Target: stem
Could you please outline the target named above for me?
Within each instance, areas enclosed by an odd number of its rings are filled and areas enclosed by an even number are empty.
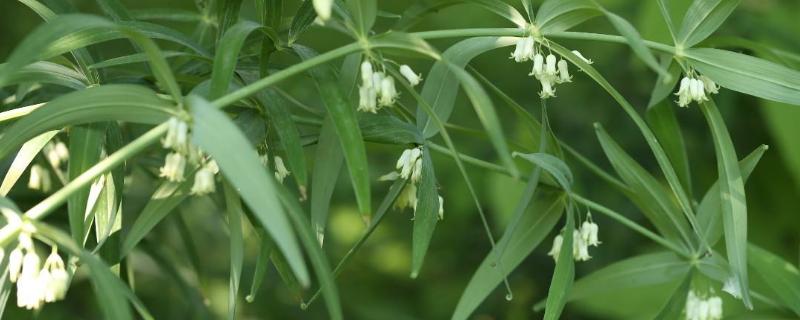
[[[655,233],[645,228],[633,221],[625,217],[621,214],[581,196],[575,193],[569,193],[572,199],[609,217],[650,239],[675,252],[685,257],[691,257],[684,250]]]

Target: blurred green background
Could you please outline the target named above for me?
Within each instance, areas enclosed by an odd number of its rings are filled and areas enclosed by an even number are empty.
[[[490,247],[465,184],[449,158],[438,153],[434,157],[441,195],[445,198],[445,218],[437,228],[424,268],[418,279],[410,280],[411,211],[393,211],[337,280],[347,319],[448,319],[465,286]],[[136,292],[158,319],[202,319],[204,303],[214,318],[224,317],[227,306],[228,274],[228,243],[219,199],[194,198],[156,228],[133,257],[136,273]],[[740,157],[762,144],[771,146],[747,184],[750,240],[796,264],[800,247],[800,128],[800,108],[764,101],[723,89],[717,98]],[[657,165],[638,131],[614,101],[588,78],[577,73],[572,84],[559,86],[558,98],[551,100],[552,127],[559,137],[611,172],[591,125],[598,121],[642,164],[657,174]],[[740,37],[792,52],[800,52],[799,0],[745,0],[715,35]],[[508,277],[515,296],[509,303],[499,287],[474,314],[474,319],[534,319],[542,317],[530,307],[545,297],[554,264],[547,255],[552,235]],[[597,42],[556,40],[594,60],[594,65],[642,112],[656,77],[622,45]],[[563,319],[636,319],[657,309],[670,292],[661,287],[633,290],[568,304]],[[242,303],[239,313],[241,319],[324,319],[327,314],[319,301],[305,311],[299,309],[298,293],[286,287],[276,271],[270,268],[254,303]],[[697,107],[677,110],[688,148],[696,200],[716,178],[716,163],[708,129]],[[524,68],[507,59],[509,49],[500,49],[476,58],[473,65],[512,97],[538,115],[537,85]],[[577,265],[577,278],[626,257],[657,249],[653,243],[596,213],[602,245],[593,251],[593,260]],[[467,167],[497,237],[501,234],[524,185],[507,177],[472,167]],[[359,237],[363,228],[345,172],[335,193],[326,247],[331,263],[335,263]],[[461,4],[428,16],[412,30],[426,30],[479,27],[511,27],[507,22],[475,6]],[[0,1],[0,61],[4,61],[16,45],[42,21],[18,1]],[[40,319],[95,319],[100,317],[86,274],[78,274],[66,300],[44,307]],[[567,160],[575,174],[578,192],[643,224],[648,225],[635,206],[572,159]],[[669,37],[654,1],[608,0],[602,3],[634,24],[646,39],[668,42]],[[402,147],[368,144],[374,198],[381,199],[390,185],[376,180],[380,175],[390,171]],[[142,170],[132,166],[125,196],[125,212],[136,212],[143,206],[156,182]],[[488,141],[465,134],[454,133],[459,151],[491,162],[496,158]],[[350,41],[338,33],[315,28],[298,41],[322,52]],[[509,138],[524,147],[531,145],[528,129],[498,100],[497,107]],[[174,8],[194,10],[193,0],[124,0],[129,9]],[[281,87],[310,105],[319,105],[313,85],[304,77],[283,83]],[[259,244],[249,228],[241,298],[248,293]],[[461,97],[451,123],[480,130],[480,125],[466,99]],[[100,45],[98,61],[130,52],[130,45],[122,40]],[[25,209],[44,195],[18,188],[10,195]],[[614,33],[605,19],[596,18],[576,28],[581,31]],[[416,0],[379,1],[381,10],[398,14]],[[185,220],[194,243],[188,248],[180,239],[177,218]],[[94,1],[72,0],[81,12],[103,14]],[[679,22],[689,0],[672,0],[674,19]],[[399,57],[425,74],[431,62]],[[34,316],[16,309],[12,299],[8,319],[26,319]],[[156,21],[190,34],[191,23]],[[194,270],[188,249],[194,251],[203,269]],[[393,22],[391,18],[379,18],[376,30],[383,30]],[[433,41],[437,48],[444,51],[455,39]],[[296,1],[286,1],[287,16],[297,7]],[[66,223],[65,214],[52,216],[53,223]],[[279,56],[276,63],[286,65],[294,60]],[[254,19],[253,10],[243,9],[243,17]],[[150,165],[151,159],[145,157],[136,163]],[[737,314],[736,308],[728,308],[726,314]]]

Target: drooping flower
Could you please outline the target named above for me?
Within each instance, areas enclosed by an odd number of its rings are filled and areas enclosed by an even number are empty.
[[[173,117],[168,120],[168,130],[163,140],[162,138],[162,146],[167,149],[171,149],[185,154],[188,150],[188,124],[184,121],[181,120],[176,117]]]
[[[380,89],[378,93],[379,98],[378,102],[379,106],[384,107],[390,106],[394,104],[398,96],[398,93],[395,86],[395,82],[394,78],[390,76],[386,76],[381,79],[380,85]]]
[[[51,177],[49,171],[42,166],[37,164],[33,164],[35,165],[31,166],[28,184],[28,188],[34,190],[38,190],[42,192],[47,192],[51,190],[52,184]]]
[[[561,248],[563,244],[563,236],[560,234],[554,238],[553,243],[551,249],[548,253],[549,256],[552,256],[555,261],[557,261],[561,251]]]
[[[9,254],[9,278],[10,282],[15,283],[18,279],[21,271],[24,253],[23,255],[22,247],[18,246]]]
[[[578,50],[572,50],[572,53],[575,54],[575,55],[586,63],[591,65],[592,63],[593,65],[593,61],[584,57]]]
[[[214,173],[212,169],[209,165],[205,165],[196,172],[194,177],[194,181],[193,185],[191,189],[191,194],[200,196],[212,193],[216,191],[216,186],[214,178]]]
[[[372,87],[373,67],[370,61],[368,60],[364,60],[361,65],[360,71],[361,69],[362,86],[365,87]]]
[[[598,239],[598,234],[599,228],[597,224],[590,220],[586,220],[588,221],[584,221],[580,229],[581,237],[585,243],[589,246],[598,246],[600,243]]]
[[[422,78],[422,75],[415,72],[407,65],[403,64],[405,65],[401,65],[399,70],[400,72],[406,79],[412,87],[417,85],[421,82]]]
[[[723,314],[721,297],[711,295],[706,297],[701,296],[693,290],[690,290],[687,296],[685,307],[685,311],[686,320],[717,320],[722,319]]]
[[[679,106],[684,107],[688,106],[692,102],[700,103],[708,100],[707,94],[718,94],[719,86],[707,77],[702,75],[697,78],[690,75],[682,78],[680,82],[678,91],[674,94],[679,97],[677,102]]]
[[[545,59],[545,68],[544,73],[546,77],[550,80],[555,80],[558,76],[557,71],[558,73],[557,64],[557,58],[552,54],[548,54],[548,55]]]
[[[69,153],[68,149],[64,143],[60,141],[55,142],[51,142],[47,143],[43,149],[44,154],[48,161],[52,166],[57,168],[61,166],[61,164],[69,160]]]
[[[557,64],[559,75],[559,83],[571,82],[571,77],[569,73],[567,60],[560,59]]]
[[[404,179],[411,179],[412,182],[415,183],[419,180],[421,174],[422,168],[422,152],[420,148],[415,148],[411,149],[406,149],[398,160],[396,166],[396,168],[400,170],[400,177]]]
[[[573,255],[576,261],[587,261],[591,259],[588,250],[588,246],[586,242],[581,235],[580,231],[576,230],[573,230]]]
[[[281,183],[283,183],[284,179],[291,174],[289,171],[285,166],[284,162],[282,158],[278,156],[274,156],[275,168],[275,178]]]
[[[533,58],[535,54],[535,40],[531,35],[526,37],[518,40],[516,44],[514,52],[511,53],[510,59],[513,59],[517,62],[524,62],[529,60]]]
[[[30,310],[39,308],[42,304],[44,291],[39,278],[41,261],[33,249],[28,249],[23,257],[22,268],[21,272],[17,281],[17,305],[22,308],[25,308]]]
[[[544,56],[540,54],[537,53],[533,58],[533,65],[531,73],[529,73],[529,75],[533,75],[537,79],[538,79],[543,75],[544,71]]]
[[[63,299],[65,297],[68,286],[69,277],[62,259],[57,252],[57,248],[53,247],[53,250],[46,260],[42,271],[40,275],[41,288],[44,290],[43,299],[46,302],[52,302]]]
[[[548,79],[542,79],[540,83],[541,83],[542,89],[539,93],[540,98],[544,99],[552,97],[555,97],[555,90],[553,86],[553,83]]]
[[[417,188],[414,184],[408,183],[401,191],[396,200],[394,206],[399,209],[404,209],[409,207],[416,211],[417,203]]]
[[[163,177],[170,181],[175,182],[180,182],[184,180],[184,174],[186,163],[185,157],[181,154],[176,152],[171,152],[166,157],[164,166],[160,168],[160,177]]]
[[[701,77],[700,75],[700,80],[703,82],[706,92],[710,94],[717,94],[719,91],[720,86],[717,84],[712,80],[706,76],[702,75]]]
[[[367,87],[363,86],[359,88],[359,105],[357,109],[359,111],[374,113],[377,113],[377,92],[375,88],[371,86]]]

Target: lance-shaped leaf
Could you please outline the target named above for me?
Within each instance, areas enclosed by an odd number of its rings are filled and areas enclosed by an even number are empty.
[[[800,317],[800,304],[797,303],[800,301],[800,272],[797,267],[785,261],[778,256],[754,245],[748,245],[749,265],[755,270],[768,285],[783,304],[791,310]]]
[[[39,83],[56,85],[77,90],[85,89],[89,82],[85,75],[62,65],[50,62],[40,61],[23,67],[16,72],[10,75],[4,86],[10,86],[25,83]],[[0,70],[3,69],[3,64],[0,64]]]
[[[616,14],[605,9],[598,4],[597,7],[603,14],[605,14],[609,21],[614,27],[627,41],[626,41],[636,55],[650,68],[658,73],[663,79],[671,80],[671,76],[657,61],[650,50],[645,44],[644,41],[638,31],[627,20]]]
[[[567,30],[593,17],[602,14],[590,0],[546,0],[540,7],[536,16],[536,25],[544,32],[558,32]]]
[[[224,189],[224,193],[228,216],[228,223],[230,238],[230,275],[229,286],[228,309],[228,319],[236,319],[236,307],[242,270],[244,259],[244,241],[242,232],[243,222],[243,213],[241,205],[241,201],[233,186],[228,182],[223,183]]]
[[[0,196],[6,196],[10,191],[36,156],[43,148],[59,131],[54,130],[43,133],[24,143],[17,153],[6,174],[0,187]]]
[[[686,56],[691,66],[723,87],[736,91],[766,99],[800,106],[800,72],[772,62],[743,54],[724,50],[707,48],[687,49]]]
[[[312,173],[310,206],[311,214],[311,222],[318,241],[322,246],[329,213],[330,203],[344,160],[343,151],[336,135],[332,119],[328,116],[323,122],[320,132],[314,162],[314,168]]]
[[[747,268],[747,210],[744,184],[733,143],[721,115],[712,100],[699,104],[711,130],[717,161],[719,180],[720,203],[722,211],[723,228],[727,254],[731,269],[734,275],[736,283],[742,293],[742,300],[747,308],[753,309],[750,299]]]
[[[572,251],[574,239],[575,221],[574,213],[569,204],[567,211],[565,228],[562,235],[563,241],[560,254],[557,256],[555,268],[548,292],[545,304],[545,313],[542,319],[549,320],[559,319],[570,293],[574,281],[575,273],[574,257]]]
[[[286,256],[288,262],[301,284],[308,285],[310,280],[309,275],[293,230],[278,199],[275,177],[267,172],[261,163],[255,149],[240,130],[236,126],[223,112],[218,110],[200,97],[190,96],[189,100],[192,110],[193,119],[192,142],[210,155],[218,164],[222,173],[234,187],[262,225],[269,233],[282,253]]]
[[[741,0],[695,0],[688,9],[677,37],[678,43],[686,47],[690,47],[700,42],[716,31],[739,4]]]
[[[436,178],[433,163],[430,154],[431,150],[425,146],[422,153],[422,170],[417,191],[417,202],[414,213],[412,243],[411,278],[416,278],[421,268],[437,223],[438,222],[440,203],[436,185]]]

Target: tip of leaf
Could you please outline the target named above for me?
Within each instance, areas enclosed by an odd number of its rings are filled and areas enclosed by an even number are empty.
[[[411,275],[410,273],[410,278],[412,279],[416,279],[418,276],[418,271],[412,271]]]
[[[764,151],[769,150],[769,145],[763,144],[759,147]]]
[[[596,130],[600,130],[602,129],[602,125],[598,122],[594,122],[596,123],[593,123],[593,125]]]

